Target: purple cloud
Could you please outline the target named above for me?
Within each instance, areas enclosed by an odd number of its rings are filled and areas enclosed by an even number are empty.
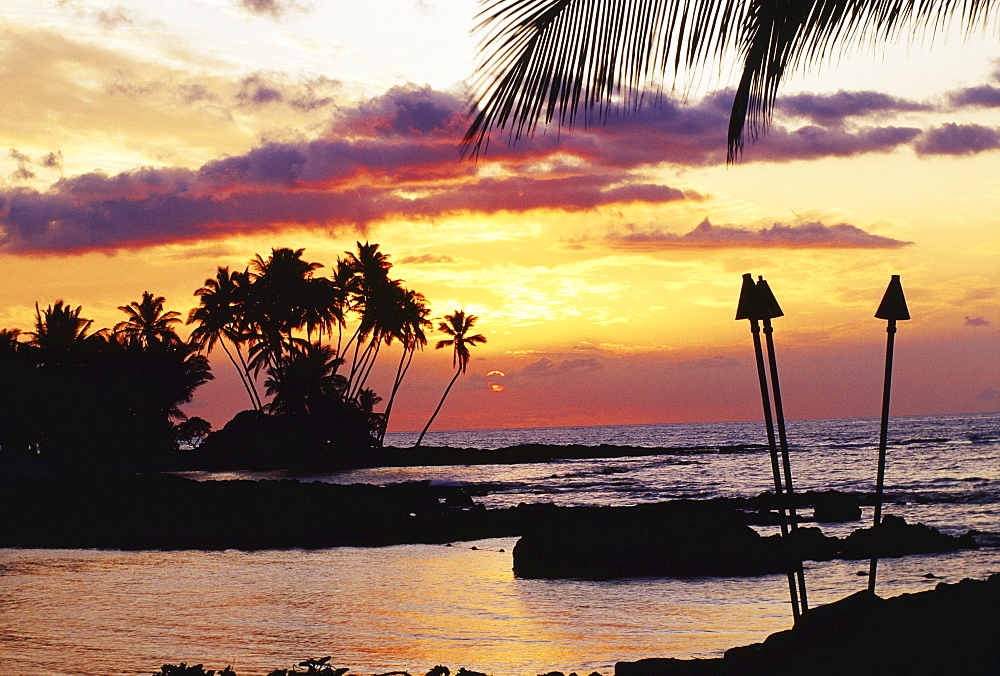
[[[950,93],[947,97],[953,106],[960,107],[994,108],[1000,106],[1000,87],[988,84],[978,86],[960,89]]]
[[[1000,129],[976,124],[964,124],[948,123],[924,132],[916,142],[915,149],[919,155],[969,155],[991,150],[1000,149]]]
[[[535,378],[562,378],[580,374],[596,372],[603,369],[604,365],[599,359],[594,357],[566,359],[557,363],[549,358],[544,357],[523,368],[520,373],[525,376]]]
[[[680,235],[653,228],[646,229],[634,228],[612,232],[606,237],[606,242],[616,248],[651,250],[691,248],[802,248],[834,248],[841,249],[864,248],[898,248],[912,243],[868,233],[853,225],[844,223],[827,225],[817,222],[794,225],[775,224],[769,227],[753,230],[728,226],[714,226],[706,219],[688,233]]]
[[[834,94],[799,94],[779,97],[777,104],[778,111],[784,115],[803,117],[823,126],[840,125],[846,118],[865,116],[879,117],[904,112],[925,111],[933,109],[930,105],[896,97],[873,91],[841,91]]]
[[[990,322],[981,316],[973,317],[965,316],[964,326],[975,327],[986,327],[990,325]]]

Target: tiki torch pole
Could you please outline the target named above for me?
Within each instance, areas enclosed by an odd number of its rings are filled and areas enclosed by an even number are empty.
[[[736,320],[749,319],[753,341],[769,449],[776,497],[779,509],[779,523],[783,543],[788,543],[788,532],[781,477],[766,372],[760,335],[760,321],[767,313],[760,299],[759,291],[753,281],[750,272],[743,275],[743,282],[736,315]],[[794,572],[790,568],[787,573],[793,617],[796,621],[801,616]]]
[[[764,308],[763,328],[767,348],[771,383],[782,463],[784,474],[785,497],[792,531],[797,531],[797,516],[792,476],[777,366],[771,318],[784,316],[776,299],[767,282],[759,275],[757,284],[758,296]],[[802,612],[808,609],[807,596],[803,567],[799,558],[796,569]]]
[[[879,540],[877,530],[881,522],[886,454],[894,342],[897,320],[910,320],[909,315],[900,281],[900,275],[892,275],[882,300],[875,314],[876,318],[888,320],[887,331],[887,338],[879,445],[874,514],[873,523],[874,547],[870,563],[868,590],[875,593]]]

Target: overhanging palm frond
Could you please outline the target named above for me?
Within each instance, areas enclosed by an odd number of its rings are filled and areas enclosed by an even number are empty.
[[[956,20],[967,35],[980,26],[986,29],[992,17],[997,18],[996,0],[750,0],[737,46],[743,61],[743,69],[733,102],[728,135],[728,160],[734,161],[742,149],[744,137],[756,140],[768,126],[781,81],[789,72],[814,66],[833,57],[836,52],[855,47],[873,46],[889,43],[908,35],[912,38],[944,29]]]
[[[478,111],[466,135],[467,148],[478,154],[492,130],[509,130],[514,140],[533,131],[539,122],[558,121],[560,125],[574,126],[581,111],[585,122],[605,116],[616,96],[627,109],[640,105],[642,93],[660,74],[720,55],[743,3],[733,0],[497,0],[485,6],[476,30],[486,35],[480,49],[485,58],[477,72]]]
[[[476,29],[485,36],[480,50],[483,57],[474,86],[478,93],[475,114],[464,139],[465,150],[474,155],[486,149],[492,131],[507,132],[512,142],[534,131],[539,123],[573,127],[582,115],[584,123],[603,120],[612,106],[634,111],[643,101],[644,92],[662,79],[719,67],[726,52],[743,61],[743,70],[735,96],[728,134],[729,160],[737,158],[746,130],[753,139],[767,126],[780,82],[791,71],[829,58],[836,50],[858,45],[876,45],[884,41],[941,30],[952,20],[959,20],[967,33],[996,19],[996,0],[490,0],[485,6]]]

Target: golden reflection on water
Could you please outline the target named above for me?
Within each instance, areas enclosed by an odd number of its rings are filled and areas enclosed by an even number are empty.
[[[405,668],[415,674],[438,663],[513,676],[557,670],[611,673],[615,660],[659,656],[713,655],[735,644],[757,640],[788,624],[782,609],[768,603],[748,603],[745,594],[781,594],[780,581],[748,584],[737,591],[717,582],[686,582],[657,579],[616,582],[518,580],[511,573],[512,538],[446,545],[416,545],[368,549],[340,548],[319,551],[223,552],[131,552],[60,550],[0,550],[0,646],[0,674],[149,674],[164,663],[204,663],[212,669],[232,664],[239,675],[262,673],[312,657],[332,655],[331,663],[365,674]]]
[[[417,675],[435,664],[474,669],[500,676],[529,676],[554,670],[611,674],[615,661],[655,657],[716,657],[729,647],[752,643],[791,625],[783,576],[690,580],[655,578],[605,582],[521,580],[511,574],[512,537],[446,546],[431,545],[254,552],[132,552],[73,550],[0,550],[0,676],[32,674],[149,674],[165,663],[202,663],[218,670],[231,663],[240,676],[260,674],[310,658],[331,655],[331,663],[364,675],[401,669]],[[942,576],[990,565],[990,550],[937,557],[909,557],[880,564],[880,593],[884,596],[933,587],[923,576],[929,569]],[[859,562],[812,563],[806,573],[814,605],[834,601],[865,586],[855,575]]]

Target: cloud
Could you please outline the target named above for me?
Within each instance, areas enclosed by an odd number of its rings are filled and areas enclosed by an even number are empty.
[[[341,109],[324,137],[307,141],[265,143],[247,152],[206,162],[199,169],[147,167],[111,175],[95,171],[56,181],[47,191],[23,189],[0,190],[0,250],[11,252],[64,252],[123,247],[133,248],[166,242],[208,239],[238,232],[257,232],[287,225],[333,229],[360,227],[391,218],[428,219],[459,213],[523,212],[535,209],[585,210],[600,206],[639,203],[655,204],[702,199],[699,194],[633,178],[628,168],[594,166],[566,167],[529,176],[509,171],[501,175],[481,174],[474,163],[461,161],[455,149],[461,127],[455,122],[460,100],[425,88],[409,87],[390,90],[386,95],[351,109]]]
[[[914,145],[918,155],[969,155],[987,151],[1000,149],[1000,128],[988,127],[976,124],[965,124],[947,123],[938,127],[933,128],[923,133]]]
[[[234,0],[235,4],[239,7],[253,14],[270,16],[276,18],[291,10],[304,10],[308,7],[295,0]]]
[[[604,365],[598,358],[579,358],[567,359],[556,362],[548,358],[544,357],[523,368],[520,372],[523,376],[542,379],[563,378],[574,376],[580,374],[592,373],[603,369]]]
[[[106,30],[110,30],[124,26],[131,26],[133,23],[133,18],[126,8],[120,5],[105,9],[97,10],[95,17],[99,25]]]
[[[739,360],[731,357],[716,356],[707,358],[686,360],[673,364],[678,367],[688,367],[696,369],[708,369],[712,370],[733,368],[742,365]]]
[[[842,91],[832,94],[814,94],[806,93],[779,97],[776,106],[779,113],[785,116],[803,117],[823,126],[840,125],[849,117],[881,117],[905,112],[926,111],[934,109],[932,105],[900,98],[873,91]]]
[[[973,317],[965,316],[964,326],[975,327],[985,327],[990,325],[990,322],[981,316]]]
[[[614,248],[650,251],[689,248],[705,249],[754,248],[823,249],[898,248],[912,243],[868,233],[853,225],[843,223],[831,225],[815,222],[796,225],[785,225],[779,223],[755,230],[730,226],[714,226],[706,219],[689,232],[681,235],[667,232],[659,228],[641,228],[633,227],[610,232],[604,241]]]
[[[995,388],[985,388],[973,397],[975,400],[986,401],[995,401],[1000,399],[1000,392]]]
[[[238,106],[252,110],[275,104],[283,104],[304,112],[335,106],[336,95],[341,88],[341,82],[323,76],[302,80],[291,80],[285,75],[279,73],[273,74],[255,73],[243,78],[239,83],[239,88],[234,97]],[[194,91],[195,96],[201,92]]]
[[[8,156],[15,161],[17,168],[11,173],[11,180],[15,182],[27,182],[37,178],[36,169],[44,169],[62,171],[62,151],[52,151],[34,160],[26,154],[12,147],[8,152]]]
[[[886,153],[908,144],[920,135],[921,130],[917,128],[888,126],[863,128],[854,130],[816,126],[807,126],[791,130],[776,126],[769,130],[761,140],[751,146],[745,146],[744,156],[747,160],[781,162],[796,160],[819,159],[830,157],[849,157],[872,153]]]
[[[498,145],[476,162],[461,160],[457,146],[467,124],[465,97],[414,85],[392,87],[382,95],[349,106],[337,101],[339,83],[325,78],[297,82],[277,73],[252,73],[226,88],[155,72],[140,80],[129,74],[140,70],[122,67],[105,87],[110,96],[128,101],[172,100],[173,114],[184,108],[212,110],[219,120],[268,115],[287,121],[289,109],[327,115],[327,124],[312,137],[259,142],[255,147],[187,166],[146,167],[113,174],[90,172],[60,179],[44,190],[15,187],[0,188],[0,251],[15,253],[78,252],[99,249],[136,248],[168,242],[186,242],[293,227],[339,230],[360,228],[394,219],[426,221],[447,216],[526,212],[534,210],[585,211],[602,207],[641,204],[654,206],[704,200],[706,196],[649,179],[648,168],[660,165],[696,166],[725,163],[725,137],[731,92],[716,92],[687,107],[665,98],[658,109],[643,109],[637,117],[612,117],[606,126],[529,138],[513,149]],[[921,153],[977,152],[999,142],[996,130],[972,125],[947,125],[922,134],[920,129],[886,126],[852,128],[811,125],[792,130],[777,126],[747,154],[751,161],[779,162],[890,151],[919,139]],[[615,247],[654,249],[696,247],[892,248],[907,243],[867,233],[849,224],[776,225],[757,231],[704,223],[683,236],[653,228],[625,230],[608,235],[607,242]],[[880,101],[868,92],[853,98],[843,91],[834,97],[797,100],[799,110],[828,108],[828,119],[904,105],[899,100]],[[37,181],[35,165],[18,159],[22,179]],[[200,119],[198,137],[208,144],[211,125]],[[75,99],[87,99],[85,90],[69,89]],[[169,146],[170,134],[155,137]]]
[[[586,162],[603,166],[633,168],[667,163],[685,166],[704,166],[722,164],[726,161],[726,135],[733,92],[725,89],[711,94],[694,104],[682,105],[670,98],[662,98],[657,104],[644,107],[634,115],[612,114],[604,124],[559,135],[542,133],[517,143],[515,152],[530,157],[558,151]],[[888,125],[845,127],[842,122],[848,111],[846,106],[836,114],[831,104],[828,116],[823,117],[817,104],[816,118],[823,118],[824,123],[793,127],[778,121],[756,142],[745,147],[742,162],[781,162],[886,153],[908,145],[922,133],[920,128]],[[485,157],[504,158],[513,153],[504,143],[502,135],[493,140]],[[892,99],[896,108],[917,107],[923,105]],[[854,111],[861,116],[862,106],[856,101]],[[841,92],[840,99],[849,99],[849,93]],[[822,101],[822,97],[812,97],[816,101]]]
[[[1000,87],[988,84],[978,86],[965,88],[948,93],[948,99],[953,106],[958,107],[989,108],[993,108],[1000,107]]]
[[[441,254],[425,253],[427,254],[405,256],[398,261],[401,264],[423,265],[428,264],[446,264],[455,263],[456,259],[450,255],[446,254]]]

